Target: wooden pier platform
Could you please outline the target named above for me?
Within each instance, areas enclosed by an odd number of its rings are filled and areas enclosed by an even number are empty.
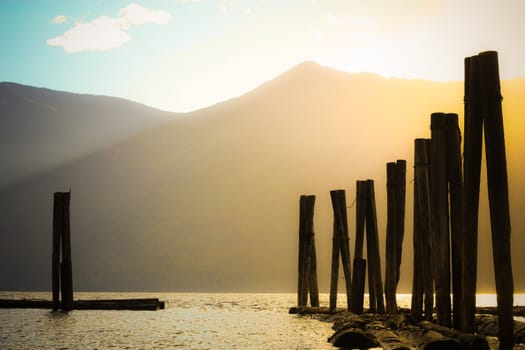
[[[153,311],[165,308],[165,303],[157,298],[145,298],[141,299],[118,299],[96,300],[77,300],[73,301],[73,309],[78,310],[134,310]],[[53,303],[51,300],[37,299],[0,299],[0,308],[22,308],[45,309],[53,309]]]

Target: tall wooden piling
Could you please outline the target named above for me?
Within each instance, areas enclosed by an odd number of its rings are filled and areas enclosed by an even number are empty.
[[[484,97],[485,105],[483,118],[486,148],[487,174],[491,227],[494,265],[498,306],[500,349],[512,349],[514,341],[513,336],[513,317],[512,312],[514,288],[512,270],[510,233],[511,235],[509,200],[506,156],[500,86],[498,60],[497,52],[493,51],[479,53],[479,65],[481,93]]]
[[[334,190],[330,192],[334,214],[334,229],[333,238],[334,242],[333,249],[339,249],[341,257],[347,296],[347,306],[349,310],[351,307],[350,299],[351,293],[351,275],[350,256],[349,243],[348,226],[346,208],[345,190]],[[330,295],[330,310],[335,310],[337,295],[338,264],[336,261],[334,267],[334,257],[337,261],[339,254],[332,253],[332,269]],[[338,240],[338,244],[334,243]]]
[[[463,297],[461,319],[461,328],[463,332],[473,333],[475,329],[474,321],[475,317],[476,296],[478,233],[478,220],[482,150],[483,124],[482,109],[479,77],[478,56],[465,58],[465,104],[464,127],[464,230],[465,238],[463,242]]]
[[[315,243],[313,225],[313,221],[315,201],[315,196],[311,195],[302,195],[300,199],[299,246],[298,285],[298,306],[306,306],[309,292],[311,305],[314,307],[319,307],[319,298],[318,294]]]
[[[356,314],[361,314],[363,311],[364,293],[366,274],[366,261],[363,257],[363,250],[367,203],[368,196],[367,193],[367,185],[366,181],[356,181],[356,232],[353,267],[351,302],[351,311]]]
[[[62,311],[68,311],[73,309],[73,286],[72,269],[71,246],[70,219],[70,192],[64,192],[62,195],[62,250],[61,275]]]
[[[452,281],[453,303],[453,315],[452,324],[454,329],[460,329],[460,325],[462,306],[462,250],[464,242],[464,229],[463,220],[464,216],[463,212],[464,208],[463,203],[463,178],[462,174],[461,143],[461,138],[457,114],[448,113],[445,120],[446,134],[447,164],[447,178],[449,186],[450,196],[450,227],[452,254]]]
[[[60,259],[62,223],[62,197],[60,193],[54,193],[53,204],[53,212],[52,253],[52,292],[53,310],[58,310],[60,307]]]
[[[404,236],[405,224],[406,189],[406,160],[398,159],[396,162],[396,214],[396,222],[396,255],[397,259],[396,264],[396,294],[397,292],[397,284],[399,283],[400,275],[400,270],[402,254],[402,248]]]
[[[387,212],[386,245],[385,251],[386,255],[385,286],[386,312],[392,314],[397,313],[396,293],[395,295],[397,260],[398,262],[397,251],[397,219],[398,219],[396,210],[397,202],[397,166],[395,162],[389,162],[387,165]]]
[[[379,313],[381,314],[385,312],[381,272],[380,254],[379,247],[378,232],[377,217],[375,199],[374,180],[367,180],[367,194],[368,198],[367,202],[366,231],[368,265],[369,294],[370,300],[370,311]]]
[[[436,307],[438,324],[451,328],[450,272],[449,225],[447,169],[446,166],[447,161],[446,152],[446,134],[445,113],[433,113],[431,116],[431,158],[432,162],[431,169],[431,176],[432,224],[432,252],[434,275],[436,298]]]

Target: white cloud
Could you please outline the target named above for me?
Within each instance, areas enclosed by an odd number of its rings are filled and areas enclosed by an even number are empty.
[[[78,23],[72,28],[67,31],[61,36],[53,38],[47,40],[47,44],[51,46],[62,46],[65,52],[70,53],[85,51],[102,51],[120,47],[132,38],[124,31],[128,28],[128,24],[120,18],[111,18],[106,16],[102,16],[88,23]]]
[[[62,15],[59,15],[54,18],[53,18],[52,22],[55,24],[61,24],[67,21],[67,17]]]
[[[139,25],[147,23],[163,24],[169,22],[171,19],[171,14],[165,11],[159,10],[152,10],[139,5],[134,3],[133,3],[119,10],[119,16],[125,20],[132,24]]]
[[[251,15],[252,13],[252,12],[251,8],[244,8],[243,11],[243,13],[247,15]]]
[[[133,3],[119,10],[119,16],[115,17],[101,16],[88,23],[77,22],[74,27],[68,30],[61,36],[49,39],[45,42],[51,46],[62,46],[65,52],[70,53],[74,53],[84,51],[104,51],[120,47],[132,39],[127,31],[131,25],[140,25],[148,23],[161,24],[169,22],[172,17],[170,13],[160,10],[152,10]],[[61,17],[66,20],[65,16],[58,16],[52,21],[55,23],[64,23],[62,22],[55,22]]]
[[[221,13],[226,14],[228,11],[228,6],[225,4],[221,4],[220,7]]]

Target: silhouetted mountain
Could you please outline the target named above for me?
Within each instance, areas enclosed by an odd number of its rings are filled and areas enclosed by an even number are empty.
[[[75,94],[21,85],[13,83],[1,82],[0,87],[0,162],[5,170],[0,173],[0,187],[17,180],[50,168],[108,146],[146,128],[154,126],[172,117],[173,113],[162,112],[143,105],[117,98]]]
[[[410,290],[412,258],[411,247],[413,138],[428,137],[430,112],[441,111],[462,113],[463,84],[384,78],[370,74],[347,74],[311,63],[304,63],[241,97],[201,110],[186,114],[160,127],[147,130],[104,149],[55,168],[0,193],[0,247],[0,289],[50,289],[52,195],[54,191],[72,189],[71,205],[74,281],[76,290],[179,290],[202,291],[292,291],[296,288],[298,231],[298,201],[301,194],[317,194],[314,222],[318,257],[318,272],[322,290],[327,291],[332,231],[332,217],[329,190],[346,188],[352,251],[353,255],[355,180],[375,178],[381,246],[383,251],[385,232],[385,162],[401,158],[407,159],[407,221],[401,277],[401,292]],[[525,89],[525,79],[503,83],[503,88],[512,197],[511,202],[514,236],[516,286],[524,290],[525,280],[517,248],[525,243],[519,232],[525,229],[520,213],[525,196],[520,155],[524,143],[519,131],[524,103],[519,94]],[[480,289],[493,287],[488,254],[490,245],[485,203],[481,210],[480,256]],[[486,183],[482,183],[482,193],[486,192]]]

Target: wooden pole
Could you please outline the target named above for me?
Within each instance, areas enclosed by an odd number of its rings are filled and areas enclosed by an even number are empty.
[[[482,155],[483,119],[481,113],[481,99],[479,83],[479,77],[478,56],[465,58],[465,105],[464,130],[464,222],[463,261],[463,308],[461,316],[461,330],[467,333],[473,333],[475,329],[474,321],[475,317],[477,272],[478,224],[480,181]]]
[[[53,228],[52,237],[53,241],[52,246],[52,290],[53,310],[57,311],[60,307],[60,248],[61,250],[60,242],[61,244],[62,212],[61,197],[59,193],[54,193],[53,204]]]
[[[447,173],[450,195],[450,228],[452,247],[452,272],[453,304],[453,320],[452,324],[454,329],[460,329],[462,302],[462,252],[464,241],[464,227],[463,220],[464,216],[463,212],[464,208],[463,203],[463,178],[462,174],[461,143],[461,138],[457,114],[448,113],[445,120],[446,126]]]
[[[483,116],[486,148],[487,175],[494,265],[499,316],[499,333],[500,349],[513,349],[513,318],[512,311],[514,290],[511,257],[511,244],[510,237],[511,231],[506,156],[500,86],[497,51],[487,51],[479,54],[480,81],[481,93],[484,97],[485,105]]]
[[[340,238],[336,235],[338,235],[335,220],[333,226],[332,249],[331,268],[330,291],[329,308],[331,313],[335,312],[337,304],[338,278],[339,263],[340,245]]]
[[[300,197],[300,230],[299,234],[300,238],[299,264],[298,302],[298,306],[306,306],[308,298],[308,291],[314,291],[311,295],[311,302],[318,303],[318,296],[314,295],[317,288],[316,266],[314,241],[313,220],[315,201],[315,196],[306,196],[304,195]]]
[[[434,275],[436,294],[436,304],[438,324],[449,327],[451,326],[450,278],[449,222],[448,207],[448,194],[446,162],[446,136],[445,113],[433,113],[431,116],[431,125],[432,147],[431,158],[432,162],[431,166],[432,198],[432,244]]]
[[[310,282],[309,290],[310,296],[310,302],[312,307],[319,307],[319,293],[318,284],[317,271],[316,254],[315,241],[313,231],[312,232],[311,240],[312,242],[311,257]]]
[[[397,202],[396,207],[396,245],[397,243],[396,252],[396,281],[395,286],[397,294],[397,287],[400,277],[400,269],[402,257],[402,246],[404,237],[406,196],[406,160],[397,159],[396,164],[396,190],[397,188],[396,199]]]
[[[350,258],[349,241],[347,217],[345,191],[343,190],[334,190],[330,192],[334,213],[334,230],[338,232],[333,234],[340,240],[339,245],[341,256],[343,270],[344,274],[347,297],[347,306],[349,310],[351,307],[350,299],[351,293],[351,281]]]
[[[366,229],[367,249],[368,263],[370,306],[370,311],[382,314],[385,312],[382,283],[381,278],[381,269],[379,245],[378,234],[377,216],[376,212],[374,184],[373,180],[367,180],[367,185],[368,189],[367,193],[368,197],[367,206]]]
[[[72,270],[71,247],[70,220],[70,214],[69,209],[71,192],[65,192],[61,194],[62,198],[62,252],[61,275],[62,309],[64,311],[68,311],[73,309],[73,285]]]
[[[389,162],[386,167],[387,171],[387,219],[386,252],[385,288],[386,309],[387,313],[392,314],[397,313],[397,307],[395,291],[396,280],[397,260],[397,215],[396,209],[397,203],[397,166],[395,162]]]
[[[362,259],[363,253],[363,248],[365,228],[367,201],[367,185],[366,181],[356,181],[356,234],[354,254],[352,283],[351,304],[351,311],[356,314],[361,314],[363,311],[364,293],[366,274],[366,260]]]

